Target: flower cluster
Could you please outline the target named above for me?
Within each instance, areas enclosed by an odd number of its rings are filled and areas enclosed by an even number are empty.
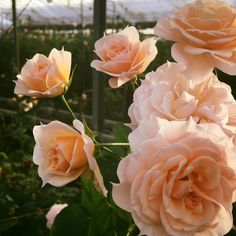
[[[91,67],[110,75],[109,86],[116,88],[128,82],[133,83],[147,68],[157,55],[156,36],[175,42],[172,47],[172,56],[176,62],[167,62],[156,70],[147,74],[133,94],[133,102],[127,111],[131,121],[128,125],[132,130],[128,137],[131,152],[120,161],[117,171],[119,183],[113,183],[112,196],[115,203],[121,208],[129,212],[142,235],[153,236],[177,236],[224,235],[233,227],[232,204],[236,199],[236,103],[229,86],[218,79],[213,68],[217,68],[231,75],[236,75],[236,9],[219,0],[198,0],[174,10],[170,16],[158,21],[154,29],[155,37],[140,41],[136,27],[126,27],[123,31],[109,35],[105,35],[95,43],[95,52],[100,58],[91,62]],[[84,124],[77,119],[73,119],[73,128],[59,121],[53,121],[47,125],[35,126],[33,131],[36,143],[32,160],[38,167],[38,172],[44,184],[48,183],[55,186],[62,186],[76,179],[82,175],[93,179],[95,187],[106,196],[107,192],[98,165],[94,156],[95,141],[86,134]],[[69,52],[53,49],[48,57],[37,54],[24,65],[16,83],[15,94],[43,97],[63,95],[70,83],[71,56]]]
[[[38,166],[38,173],[43,182],[43,186],[47,183],[57,187],[62,186],[76,179],[81,175],[87,178],[93,178],[94,186],[106,196],[107,192],[103,182],[103,178],[100,172],[98,165],[94,156],[94,152],[95,146],[93,141],[85,132],[84,124],[79,119],[74,119],[73,124],[73,128],[59,121],[53,121],[46,125],[34,126],[33,133],[36,144],[34,149],[33,158],[34,163]],[[21,74],[17,76],[18,80],[14,82],[16,84],[14,92],[19,95],[24,95],[38,97],[55,97],[61,95],[64,101],[64,94],[67,90],[70,83],[71,63],[71,53],[63,49],[60,51],[53,49],[47,57],[41,54],[36,54],[32,59],[28,60],[21,70]]]
[[[219,81],[213,70],[215,66],[228,74],[236,74],[235,68],[235,48],[236,38],[235,9],[220,1],[202,0],[187,5],[173,11],[172,15],[159,21],[155,27],[154,31],[156,35],[176,42],[172,47],[172,56],[178,63],[168,62],[160,67],[154,72],[149,72],[134,93],[133,100],[128,112],[131,120],[130,126],[133,130],[129,136],[131,153],[120,162],[117,172],[120,182],[113,185],[113,198],[117,205],[130,212],[142,235],[152,236],[157,235],[224,235],[232,228],[231,203],[235,201],[236,177],[236,152],[234,139],[235,135],[236,102],[231,93],[230,87]]]

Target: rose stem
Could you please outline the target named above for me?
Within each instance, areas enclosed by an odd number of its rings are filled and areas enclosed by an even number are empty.
[[[129,143],[97,143],[94,145],[99,146],[129,146]]]
[[[76,117],[69,105],[66,100],[64,96],[65,95],[61,95],[60,97],[62,101],[65,105],[68,110],[74,119],[76,119]]]

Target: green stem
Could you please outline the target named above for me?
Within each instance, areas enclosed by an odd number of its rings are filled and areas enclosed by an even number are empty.
[[[94,145],[99,146],[129,146],[129,143],[97,143]]]
[[[135,78],[130,81],[131,82],[130,85],[131,83],[132,93],[133,91],[133,94],[136,89],[138,77],[136,75]]]
[[[130,236],[135,227],[135,225],[133,224],[129,226],[128,231],[126,236]]]
[[[134,93],[135,89],[135,82],[132,81],[131,84],[132,90]]]
[[[69,105],[66,100],[64,96],[65,95],[61,95],[60,97],[62,101],[63,102],[70,113],[72,115],[73,119],[76,119],[76,117]]]
[[[50,208],[47,208],[43,209],[38,209],[41,211],[37,211],[29,213],[23,214],[24,215],[14,216],[6,219],[2,219],[1,218],[0,223],[5,223],[11,221],[13,221],[23,218],[35,215],[40,215],[45,214],[45,212],[49,211]]]

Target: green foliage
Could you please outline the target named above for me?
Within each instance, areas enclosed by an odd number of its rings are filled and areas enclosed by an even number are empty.
[[[26,113],[19,113],[18,117],[8,117],[0,116],[1,121],[0,126],[0,194],[0,235],[7,236],[15,235],[26,236],[56,236],[65,235],[106,236],[114,235],[119,236],[128,235],[133,236],[138,235],[138,230],[135,226],[129,214],[116,206],[111,197],[112,182],[117,182],[116,170],[121,158],[127,155],[129,151],[129,147],[125,146],[113,146],[106,149],[101,149],[100,156],[98,160],[104,179],[106,185],[110,192],[107,199],[99,192],[94,187],[90,180],[83,179],[74,182],[62,188],[57,188],[50,186],[41,187],[41,181],[37,173],[37,168],[32,161],[32,154],[34,145],[34,141],[32,135],[32,128],[35,124],[35,121],[28,117]],[[62,211],[57,217],[51,231],[46,228],[46,222],[45,215],[49,209],[54,203],[67,203],[70,205]],[[126,142],[130,129],[119,122],[113,129],[113,134],[117,142]]]
[[[57,216],[54,224],[51,231],[51,236],[62,236],[66,235],[75,236],[79,235],[94,236],[111,236],[115,235],[120,236],[127,235],[128,230],[133,223],[128,213],[116,207],[109,196],[110,201],[102,196],[93,186],[91,180],[82,179],[82,190],[80,194],[79,199],[80,204],[75,204],[71,205],[66,208]],[[129,235],[136,235],[137,231],[137,228],[131,226],[132,230]]]
[[[116,172],[118,165],[121,159],[127,155],[128,155],[129,151],[130,151],[129,146],[119,146],[113,145],[115,146],[105,146],[101,147],[101,152],[99,157],[97,160],[98,163],[103,176],[105,181],[105,185],[110,193],[112,189],[111,182],[118,182],[118,180]],[[115,144],[116,143],[128,143],[128,135],[131,131],[128,127],[121,123],[118,123],[114,126],[112,135],[113,134]]]
[[[84,210],[81,206],[80,204],[72,204],[65,208],[64,208],[56,218],[52,228],[51,231],[50,236],[63,236],[67,235],[74,236],[83,235],[87,235],[88,229],[87,230],[88,221],[88,217]]]
[[[49,231],[46,227],[46,222],[45,215],[49,208],[56,202],[62,203],[67,202],[72,203],[77,202],[77,195],[79,191],[79,187],[76,182],[69,185],[64,189],[62,188],[55,188],[51,186],[47,186],[41,188],[42,183],[37,173],[37,166],[33,164],[32,157],[34,142],[32,135],[32,128],[35,124],[34,121],[22,113],[15,117],[4,117],[1,113],[0,116],[1,121],[0,124],[0,213],[0,236],[7,236],[17,235],[22,236],[44,236],[49,235]]]
[[[68,234],[72,236],[76,235],[97,236],[127,236],[125,235],[133,236],[138,235],[138,228],[135,226],[129,213],[128,213],[116,206],[112,199],[111,194],[112,187],[111,182],[118,182],[116,171],[118,165],[121,158],[128,154],[129,150],[129,147],[123,146],[109,146],[109,148],[102,148],[98,161],[106,186],[109,191],[108,197],[106,198],[99,192],[95,189],[91,180],[81,178],[81,190],[78,195],[78,202],[81,204],[73,204],[63,210],[57,217],[51,232],[51,236],[60,236]],[[127,142],[127,137],[130,132],[129,128],[120,123],[118,123],[113,130],[113,134],[116,142]]]

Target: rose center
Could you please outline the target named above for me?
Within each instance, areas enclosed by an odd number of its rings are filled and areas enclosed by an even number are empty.
[[[190,208],[194,208],[194,207],[198,206],[198,205],[201,201],[201,200],[194,192],[190,192],[186,194],[185,195],[184,197],[185,205]]]
[[[49,161],[48,165],[48,169],[49,171],[53,171],[56,170],[65,172],[68,169],[69,165],[69,164],[64,157],[62,152],[61,151],[57,146],[52,146],[48,152],[48,161]]]
[[[121,45],[116,44],[118,45],[114,45],[110,48],[108,49],[110,50],[106,52],[106,57],[110,59],[110,60],[114,58],[118,55],[125,51],[125,46]]]
[[[37,71],[39,75],[40,73],[40,76],[45,76],[48,70],[49,64],[45,62],[41,62],[37,64]]]

